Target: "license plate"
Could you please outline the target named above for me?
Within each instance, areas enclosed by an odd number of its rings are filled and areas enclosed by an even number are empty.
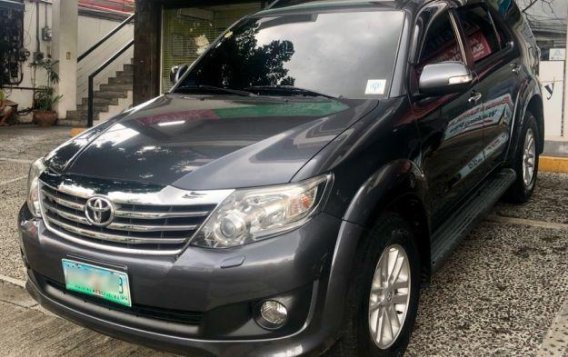
[[[132,306],[131,301],[128,276],[126,273],[114,270],[66,259],[62,260],[66,289],[92,296],[95,296],[112,302],[130,307]]]

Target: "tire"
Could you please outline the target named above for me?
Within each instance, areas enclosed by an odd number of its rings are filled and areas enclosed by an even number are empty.
[[[541,143],[539,139],[538,130],[536,119],[532,113],[526,112],[525,121],[521,132],[520,141],[516,152],[512,160],[511,167],[515,170],[517,177],[514,183],[504,196],[504,200],[511,203],[519,204],[526,203],[531,197],[535,188],[538,175],[539,155],[538,149]],[[532,175],[528,179],[526,169],[532,162]],[[533,150],[531,154],[526,150]]]
[[[397,215],[388,214],[381,217],[378,224],[372,229],[364,247],[360,251],[363,255],[356,266],[354,272],[354,277],[346,308],[346,320],[337,342],[325,356],[332,357],[371,357],[402,356],[408,344],[416,317],[420,291],[420,260],[409,224]],[[402,305],[395,305],[397,320],[402,322],[400,330],[392,341],[388,341],[390,332],[386,330],[389,325],[383,325],[386,335],[381,347],[375,338],[377,322],[389,323],[386,319],[378,320],[379,315],[385,310],[394,311],[386,306],[376,309],[378,301],[397,301],[404,300],[403,295],[409,290],[405,314],[398,313],[403,311]],[[409,267],[401,269],[399,280],[395,280],[400,289],[390,291],[386,289],[376,289],[381,278],[374,275],[382,258],[388,257],[387,249],[392,257],[405,257]],[[410,277],[409,289],[400,288],[405,277]],[[374,283],[374,291],[381,290],[380,294],[371,295],[371,290]],[[371,299],[373,299],[374,313],[370,312]],[[400,254],[396,255],[395,250]],[[395,261],[400,262],[400,258]]]

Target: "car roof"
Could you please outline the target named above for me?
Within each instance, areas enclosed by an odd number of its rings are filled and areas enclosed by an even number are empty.
[[[402,10],[407,10],[411,12],[416,11],[426,4],[437,1],[438,0],[276,0],[266,9],[259,12],[260,15],[267,15],[275,13],[295,12],[299,11],[314,12],[325,10],[358,9],[365,9]],[[484,0],[452,0],[448,1],[459,7],[477,3],[484,2]]]
[[[271,7],[258,13],[260,15],[266,15],[280,13],[301,11],[312,12],[323,10],[359,9],[366,8],[372,9],[397,10],[402,10],[406,8],[418,8],[422,5],[435,0],[280,0],[274,2]]]

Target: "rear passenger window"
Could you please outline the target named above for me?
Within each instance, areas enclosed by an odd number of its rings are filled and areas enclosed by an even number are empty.
[[[465,62],[459,45],[457,39],[456,34],[450,21],[449,14],[447,13],[435,19],[427,31],[417,68],[418,76],[426,65],[452,61],[461,62]]]
[[[481,6],[474,6],[476,7],[463,8],[456,10],[467,39],[467,43],[472,52],[473,58],[476,63],[480,62],[501,50],[501,37],[497,35],[496,28],[489,12]]]

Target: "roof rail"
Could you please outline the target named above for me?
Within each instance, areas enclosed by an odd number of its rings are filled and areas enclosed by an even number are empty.
[[[268,4],[269,5],[265,8],[269,9],[274,7],[278,5],[286,6],[289,5],[293,5],[301,3],[305,3],[315,1],[317,0],[275,0]]]
[[[275,0],[273,1],[266,6],[266,9],[269,9],[275,6],[279,1],[280,0]]]
[[[295,5],[312,2],[316,1],[320,1],[318,0],[273,0],[267,5],[266,9],[269,9],[278,6],[278,7],[282,7],[291,5]]]

